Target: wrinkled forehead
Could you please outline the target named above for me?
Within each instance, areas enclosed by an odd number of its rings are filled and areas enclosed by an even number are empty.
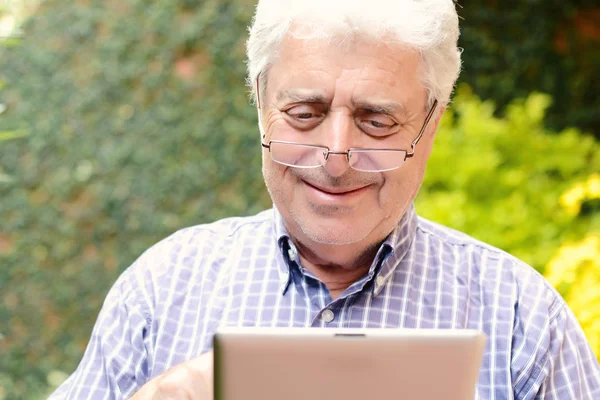
[[[399,93],[414,93],[417,97],[402,95],[407,100],[420,101],[422,96],[417,92],[424,92],[420,78],[421,59],[419,52],[406,46],[387,41],[375,41],[369,37],[364,37],[356,32],[351,38],[334,37],[330,40],[319,40],[312,37],[307,38],[292,31],[282,42],[278,56],[272,64],[268,76],[268,80],[262,87],[262,98],[270,105],[283,96],[293,98],[297,93],[308,103],[314,96],[314,102],[328,102],[339,89],[350,90],[373,97],[378,96],[385,97],[395,96]]]

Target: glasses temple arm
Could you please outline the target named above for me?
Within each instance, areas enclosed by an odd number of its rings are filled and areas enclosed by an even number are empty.
[[[257,106],[259,110],[261,107],[260,95],[259,82],[259,76],[257,76],[256,81],[256,90]]]
[[[423,125],[418,135],[415,139],[411,144],[411,152],[406,155],[407,158],[414,156],[414,152],[416,146],[423,136],[428,125],[433,115],[438,103],[437,99],[436,99],[433,104],[429,112],[426,117]]]

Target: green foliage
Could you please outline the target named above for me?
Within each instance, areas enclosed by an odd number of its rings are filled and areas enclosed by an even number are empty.
[[[26,133],[22,131],[11,130],[11,131],[0,131],[0,142],[13,139],[20,138],[26,136]],[[19,42],[19,38],[10,36],[6,37],[4,36],[0,36],[0,48],[5,47],[9,47],[16,46]],[[6,107],[0,100],[0,116],[6,111]],[[2,19],[7,13],[3,8],[0,8],[0,23]],[[0,80],[0,91],[5,86],[4,82]],[[0,178],[1,176],[1,168],[0,170]]]
[[[556,133],[544,129],[543,118],[551,101],[547,95],[533,94],[526,99],[512,102],[508,107],[504,118],[494,118],[494,105],[490,102],[482,102],[471,93],[469,87],[463,86],[458,91],[451,109],[445,115],[437,134],[435,147],[430,159],[424,184],[418,197],[417,207],[420,214],[441,223],[455,228],[508,251],[542,271],[545,264],[563,242],[581,238],[588,232],[600,232],[600,214],[591,208],[579,215],[571,214],[559,204],[559,197],[575,183],[585,179],[595,171],[600,171],[600,145],[590,136],[583,135],[572,127]]]
[[[105,293],[120,272],[144,250],[176,229],[232,215],[253,213],[270,205],[260,174],[260,149],[255,110],[249,105],[244,80],[244,44],[255,1],[185,0],[86,0],[74,2],[46,0],[23,28],[23,39],[0,50],[0,103],[8,105],[0,120],[0,132],[24,132],[28,136],[0,143],[0,294],[0,398],[41,398],[64,376],[59,371],[72,372],[81,356]],[[598,168],[598,144],[571,128],[555,136],[541,127],[546,97],[535,96],[508,108],[507,118],[495,118],[492,104],[483,103],[463,90],[442,125],[418,207],[421,213],[509,250],[540,268],[563,238],[599,227],[589,208],[576,218],[557,207],[558,195],[573,182]],[[519,64],[543,59],[549,33],[541,36],[542,47],[531,44],[537,36],[521,35],[521,28],[505,29],[504,23],[521,22],[511,12],[496,25],[489,22],[505,11],[475,1],[464,8],[465,79],[484,95],[498,97],[502,104],[537,87],[557,95],[549,116],[555,125],[571,122],[597,124],[598,114],[585,111],[597,103],[595,94],[587,104],[581,102],[593,85],[583,85],[572,91],[571,79],[585,82],[589,75],[578,75],[578,59],[571,59],[568,69],[551,57],[544,68],[520,70]],[[532,10],[536,21],[560,6],[532,1],[519,3],[515,10]],[[552,70],[563,84],[557,89],[543,84]],[[520,48],[519,37],[528,37],[526,48]],[[506,55],[514,47],[518,55]],[[545,78],[532,78],[539,71]],[[595,57],[596,49],[584,57]]]
[[[24,132],[20,131],[0,131],[0,141],[15,139],[20,138],[27,136],[28,135]]]
[[[577,126],[600,137],[600,101],[600,79],[600,30],[600,8],[596,0],[577,0],[559,1],[537,0],[520,1],[474,0],[460,1],[459,14],[462,18],[460,45],[465,49],[463,54],[464,66],[461,81],[469,84],[477,94],[485,99],[493,99],[501,110],[515,98],[525,98],[530,92],[539,91],[550,94],[555,101],[547,112],[546,124],[556,130],[571,126]]]
[[[0,61],[0,80],[7,82],[0,95],[9,108],[0,120],[0,131],[22,129],[30,134],[26,139],[6,141],[0,145],[0,279],[0,334],[0,383],[10,399],[43,395],[50,370],[72,371],[85,346],[103,298],[117,275],[150,245],[179,228],[232,215],[253,213],[270,205],[260,177],[260,145],[255,112],[249,105],[244,80],[245,27],[253,12],[253,4],[242,7],[217,1],[207,1],[191,9],[191,2],[167,0],[150,2],[138,1],[100,1],[69,3],[48,0],[23,29],[26,37],[18,47],[4,49]]]

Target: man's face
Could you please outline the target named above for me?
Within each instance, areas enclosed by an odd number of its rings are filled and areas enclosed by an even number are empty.
[[[420,84],[420,63],[418,54],[411,50],[366,42],[358,42],[347,48],[296,39],[288,37],[284,40],[279,57],[270,70],[266,89],[261,98],[261,116],[265,137],[263,143],[279,140],[326,146],[332,151],[345,151],[350,148],[410,149],[411,142],[417,137],[426,116],[426,91]],[[324,167],[305,169],[284,166],[271,160],[268,149],[263,150],[263,175],[274,204],[280,212],[291,235],[302,242],[340,245],[360,243],[367,245],[379,242],[391,232],[415,197],[421,184],[439,119],[431,121],[423,138],[416,147],[415,156],[406,160],[401,169],[385,172],[360,172],[350,168],[347,158],[342,155],[330,155]]]

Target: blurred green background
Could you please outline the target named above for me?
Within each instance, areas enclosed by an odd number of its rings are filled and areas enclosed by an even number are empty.
[[[59,1],[0,0],[0,96],[0,399],[44,399],[78,364],[105,294],[116,278],[145,249],[177,229],[233,215],[249,215],[271,205],[260,174],[260,149],[255,114],[244,85],[246,28],[253,14],[254,1],[195,0],[91,0]],[[597,354],[600,350],[600,94],[600,7],[592,0],[469,1],[460,6],[464,68],[455,99],[441,126],[417,206],[419,214],[464,231],[519,256],[547,276],[574,309]]]

